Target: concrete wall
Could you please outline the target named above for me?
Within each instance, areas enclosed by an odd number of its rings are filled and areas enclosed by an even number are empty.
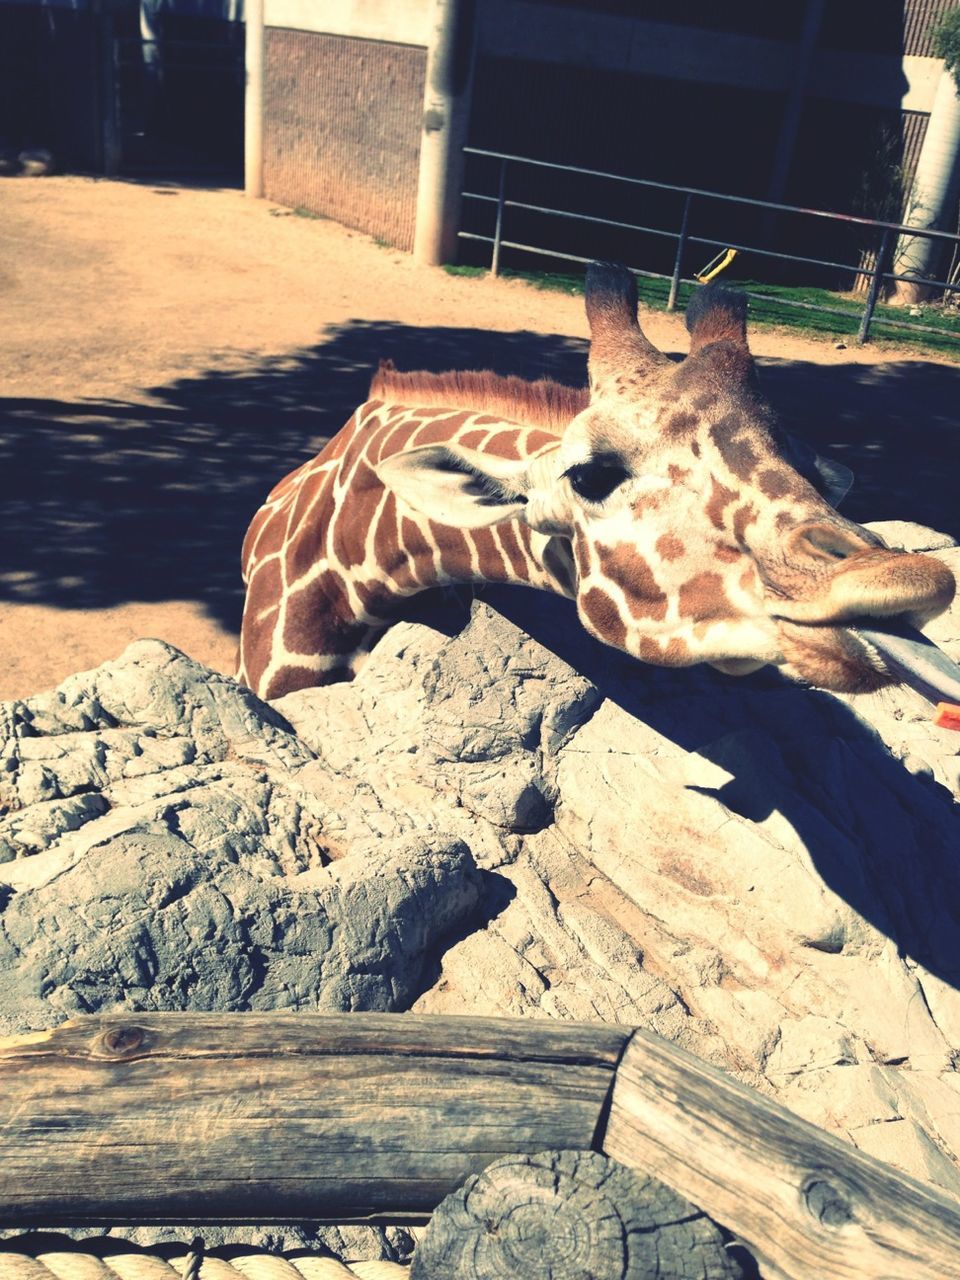
[[[300,207],[332,218],[409,251],[413,244],[426,53],[424,49],[327,34],[267,27],[264,42],[264,99],[263,176],[265,197],[291,207]]]

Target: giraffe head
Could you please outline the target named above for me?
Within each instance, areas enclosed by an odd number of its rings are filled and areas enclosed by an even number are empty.
[[[837,472],[825,478],[782,432],[760,391],[746,336],[746,298],[713,286],[697,291],[687,311],[691,353],[678,365],[656,350],[638,328],[635,278],[623,268],[595,265],[588,274],[586,303],[590,332],[590,405],[573,419],[558,441],[519,461],[452,445],[423,445],[396,456],[380,471],[386,484],[432,518],[467,529],[517,519],[569,548],[575,572],[571,587],[582,623],[600,640],[656,665],[679,666],[705,662],[737,675],[772,662],[793,678],[835,690],[868,690],[892,681],[881,659],[850,627],[883,619],[921,625],[950,605],[956,587],[951,573],[935,558],[888,549],[876,535],[839,515],[824,496]]]

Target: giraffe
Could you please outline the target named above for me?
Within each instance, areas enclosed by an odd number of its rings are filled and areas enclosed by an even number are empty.
[[[712,284],[696,292],[687,311],[691,351],[679,364],[654,348],[638,326],[636,280],[625,268],[593,263],[586,284],[589,388],[581,390],[482,373],[403,374],[383,365],[371,384],[370,397],[321,452],[278,483],[250,524],[241,553],[247,590],[241,636],[239,678],[265,699],[353,676],[407,597],[438,585],[473,582],[515,583],[570,596],[587,631],[605,643],[654,665],[685,666],[703,662],[736,676],[770,663],[799,682],[839,691],[869,691],[898,679],[852,625],[894,619],[919,627],[949,606],[956,587],[950,571],[935,558],[888,549],[878,536],[839,515],[813,483],[820,478],[794,452],[760,391],[747,337],[745,297]]]

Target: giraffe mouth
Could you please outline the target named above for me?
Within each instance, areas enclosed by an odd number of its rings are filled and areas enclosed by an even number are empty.
[[[909,624],[895,620],[871,621],[867,623],[848,625],[845,629],[866,648],[869,656],[878,657],[885,672],[898,683],[906,685],[935,705],[944,702],[960,704],[960,667],[931,640]]]
[[[904,616],[864,617],[840,623],[813,624],[779,620],[779,630],[784,672],[815,687],[846,693],[864,693],[895,685],[909,687],[935,706],[960,707],[960,666]]]

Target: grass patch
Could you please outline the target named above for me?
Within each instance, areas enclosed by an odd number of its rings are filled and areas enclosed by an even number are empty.
[[[779,286],[751,280],[734,280],[730,285],[751,294],[750,321],[760,326],[786,329],[815,338],[837,341],[856,341],[865,301],[819,288]],[[876,308],[870,330],[870,343],[880,346],[904,346],[960,361],[960,316],[939,306],[922,304],[919,316],[911,317],[910,308],[880,305]],[[535,288],[576,295],[584,292],[583,275],[566,273],[537,273],[503,269],[500,274],[505,278],[522,279]],[[658,278],[637,277],[639,300],[650,309],[665,310],[671,282]],[[488,275],[488,269],[481,267],[446,266],[451,275],[474,277]],[[678,310],[683,310],[695,286],[681,283],[678,293]],[[921,331],[918,326],[939,331],[934,333]],[[828,308],[829,312],[810,309]]]

